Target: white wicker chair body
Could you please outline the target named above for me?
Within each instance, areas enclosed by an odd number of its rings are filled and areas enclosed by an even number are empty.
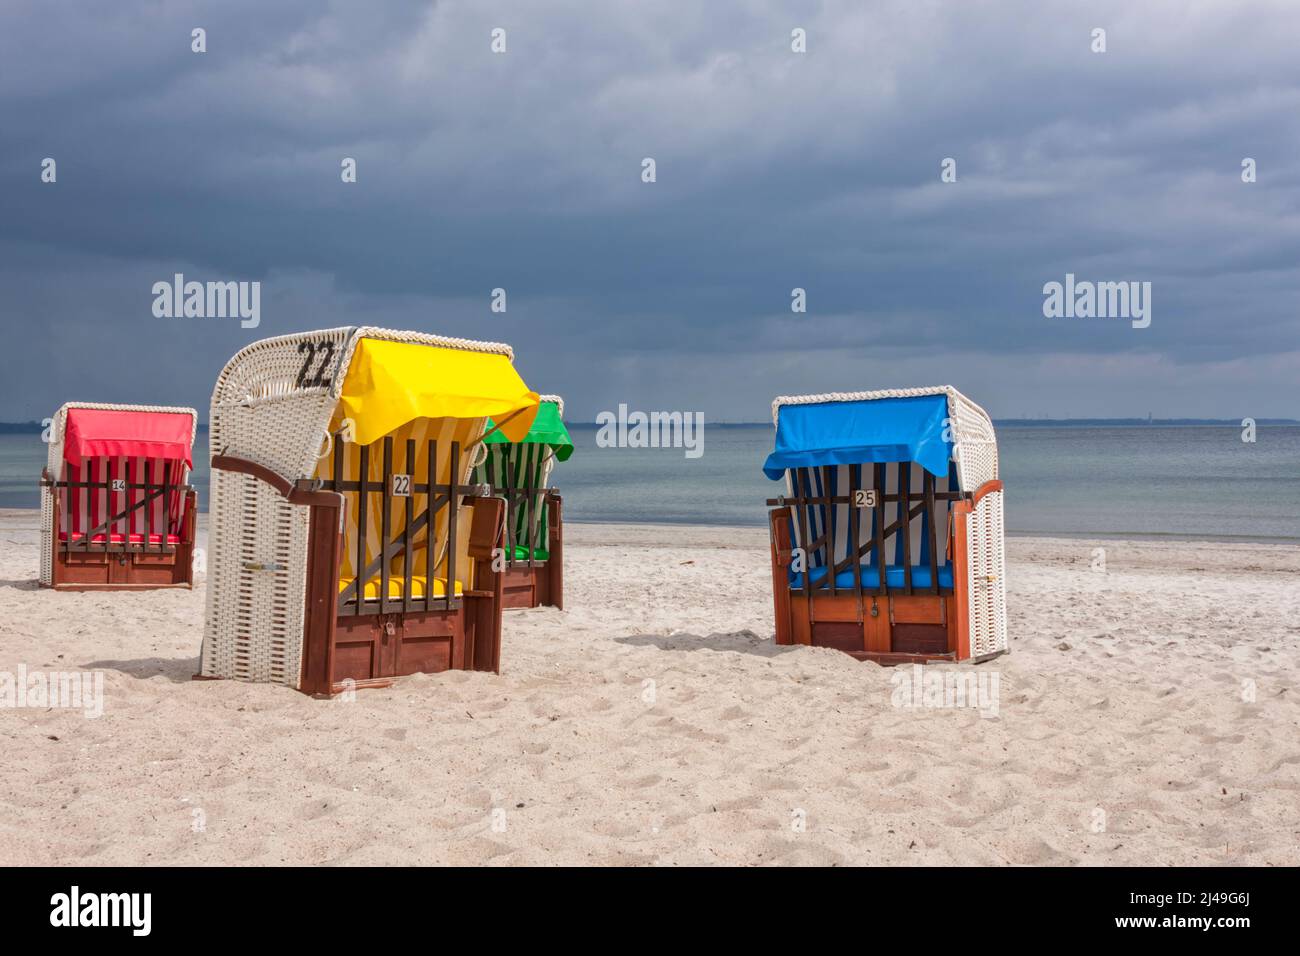
[[[971,657],[977,659],[1009,650],[1005,590],[1005,540],[1002,491],[991,491],[983,496],[970,515],[967,527],[967,587]],[[951,386],[927,387],[778,397],[772,402],[773,423],[778,424],[780,408],[787,405],[850,402],[943,394],[947,397],[949,426],[952,432],[959,489],[974,494],[984,483],[999,479],[996,437],[991,419],[985,410]]]
[[[253,476],[213,468],[211,481],[205,627],[199,674],[203,676],[300,686],[306,577],[309,507],[289,504],[275,489]],[[209,430],[210,453],[247,459],[292,481],[312,479],[356,346],[363,337],[502,354],[514,360],[508,345],[369,327],[349,327],[283,336],[256,342],[237,353],[220,373],[212,396]]]
[[[103,403],[67,402],[59,408],[51,422],[47,456],[47,473],[54,481],[63,480],[63,460],[65,443],[67,414],[70,409],[85,409],[186,414],[191,418],[190,442],[192,447],[196,436],[197,422],[197,410],[185,407],[130,405]],[[40,583],[47,587],[53,584],[53,529],[55,489],[41,484],[41,546]],[[188,481],[189,474],[187,470],[182,473],[181,485]]]

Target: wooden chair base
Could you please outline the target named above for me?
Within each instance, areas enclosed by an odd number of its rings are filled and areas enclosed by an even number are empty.
[[[467,595],[456,608],[441,611],[350,615],[337,618],[333,630],[328,679],[304,680],[300,691],[316,698],[329,698],[348,691],[389,687],[403,677],[421,673],[434,674],[450,670],[477,670],[499,672],[500,639],[499,612],[494,611],[495,597]],[[221,679],[194,674],[194,680]],[[309,648],[318,654],[322,649]]]
[[[53,590],[68,591],[82,591],[139,590],[173,588],[192,589],[194,576],[189,566],[190,556],[187,551],[168,556],[95,552],[73,553],[56,552],[53,557],[53,582],[50,586]]]
[[[75,584],[57,584],[49,586],[49,590],[64,592],[79,592],[136,591],[178,589],[193,590],[193,585],[189,582],[176,582],[174,583],[120,583],[98,584],[93,583]]]
[[[811,575],[812,587],[792,587],[792,582],[801,583],[804,576],[790,574],[794,554],[791,506],[779,506],[769,512],[770,548],[776,644],[822,646],[841,650],[860,660],[873,660],[883,665],[932,661],[986,660],[1006,651],[980,655],[974,652],[968,609],[972,584],[966,561],[966,520],[972,504],[963,500],[954,502],[953,547],[935,548],[935,552],[953,554],[951,588],[942,587],[942,578],[933,571],[924,578],[928,591],[910,587],[910,580],[905,576],[904,593],[896,593],[886,571],[869,579],[882,584],[883,590],[855,583],[845,588],[834,576],[824,585]],[[876,540],[876,553],[886,553],[883,541]],[[988,492],[1000,490],[999,482],[990,482]]]
[[[562,570],[554,564],[555,558],[550,561],[538,563],[530,567],[526,564],[518,564],[508,568],[502,573],[503,585],[503,606],[508,609],[516,609],[549,606],[563,609],[563,595],[562,586],[557,579]]]
[[[386,686],[396,678],[421,673],[439,673],[449,670],[499,670],[499,649],[492,643],[491,598],[464,597],[461,607],[452,610],[347,616],[336,621],[330,686],[332,694],[347,688]],[[486,634],[481,626],[487,614]]]
[[[811,598],[787,589],[782,601],[778,599],[777,644],[833,647],[862,660],[874,660],[883,664],[931,660],[958,660],[956,621],[952,594],[899,596],[846,593],[818,593]]]
[[[137,545],[95,544],[85,548],[69,547],[59,539],[60,515],[56,504],[51,541],[51,580],[48,586],[54,590],[69,591],[139,590],[193,587],[193,544],[197,504],[195,492],[191,491],[186,496],[181,530],[167,551]]]

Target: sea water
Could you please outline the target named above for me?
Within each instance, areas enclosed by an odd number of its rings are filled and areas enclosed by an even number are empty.
[[[1300,426],[1259,426],[1254,443],[1243,442],[1241,428],[1220,426],[1003,426],[997,429],[1008,529],[1011,533],[1098,536],[1153,536],[1300,541]],[[773,443],[771,425],[706,425],[702,456],[689,459],[680,448],[598,448],[596,425],[569,424],[575,447],[571,460],[556,466],[551,480],[563,493],[566,520],[584,522],[670,523],[765,526],[765,499],[782,493],[783,483],[766,480],[760,468]],[[37,482],[47,451],[38,434],[0,435],[0,508],[38,508]],[[199,490],[200,510],[206,509],[208,466],[198,453],[193,483]],[[202,448],[207,436],[201,431],[197,445]]]

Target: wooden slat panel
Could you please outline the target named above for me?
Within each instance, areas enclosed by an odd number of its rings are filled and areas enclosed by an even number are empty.
[[[364,577],[366,566],[366,544],[368,524],[368,492],[370,485],[368,478],[369,460],[369,446],[361,445],[359,452],[359,470],[357,536],[357,555],[354,567],[355,607],[354,614],[360,614],[364,603]]]
[[[826,579],[832,596],[838,595],[835,571],[835,559],[837,551],[835,544],[836,505],[832,502],[826,506],[826,514],[824,524],[827,541],[827,559],[826,563],[827,571]],[[821,473],[823,489],[823,494],[829,498],[831,492],[831,479],[832,475],[831,466],[822,466]]]
[[[776,620],[775,643],[779,645],[789,645],[793,643],[789,572],[788,565],[782,563],[783,555],[788,554],[791,547],[790,532],[790,510],[787,505],[769,512],[770,550],[774,607]]]
[[[890,625],[888,611],[890,598],[882,596],[872,599],[872,606],[876,608],[877,612],[875,616],[868,615],[864,618],[865,646],[867,652],[876,653],[888,653],[890,649]]]
[[[382,461],[383,484],[381,492],[380,545],[383,550],[391,538],[391,521],[392,461],[392,436],[385,436],[383,440]],[[389,609],[390,561],[385,557],[380,564],[379,608],[381,612]],[[364,590],[360,593],[364,596]]]
[[[403,567],[404,571],[403,590],[403,611],[407,612],[414,609],[414,604],[412,587],[414,556],[412,549],[412,525],[414,521],[414,488],[408,486],[408,494],[405,500],[405,516],[403,532]],[[411,486],[415,483],[416,452],[414,438],[408,438],[405,443],[405,462],[404,471],[407,475]],[[426,592],[432,583],[426,577]]]
[[[114,527],[115,497],[112,488],[115,461],[111,456],[105,460],[105,528],[104,532],[106,544],[111,544]],[[124,538],[125,542],[129,543],[129,538]],[[145,544],[149,544],[147,538]]]
[[[153,526],[152,516],[153,510],[151,501],[144,506],[145,522],[145,541],[146,543],[151,539]],[[144,462],[144,481],[146,486],[152,485],[152,464],[151,460],[146,458]],[[148,489],[146,492],[146,500],[148,497]]]
[[[914,624],[937,624],[946,622],[945,596],[916,595],[914,596],[897,596],[890,599],[891,616],[894,623]]]
[[[513,474],[515,457],[513,453],[515,446],[507,445],[503,454],[505,461],[504,465],[506,514],[505,519],[506,549],[507,565],[513,564],[514,560],[515,535],[514,530],[516,501],[515,496]]]
[[[450,608],[455,598],[457,533],[460,499],[460,443],[453,440],[450,451],[450,460],[448,510],[448,568],[444,602],[444,606]]]
[[[437,459],[437,439],[432,439],[428,441],[427,488],[426,513],[430,514],[430,520],[426,523],[425,576],[426,583],[424,609],[427,612],[433,609],[434,603],[432,583],[436,573],[435,523],[432,519],[432,510],[436,499]]]
[[[930,577],[931,584],[929,589],[931,594],[938,594],[939,590],[938,569],[938,545],[937,514],[935,506],[935,477],[926,469],[923,474],[926,516],[926,523],[929,533],[929,540],[928,544]]]
[[[170,530],[171,525],[170,521],[172,485],[171,470],[172,466],[170,461],[164,461],[163,466],[163,474],[161,504],[161,509],[163,524],[163,528],[159,535],[160,546],[166,543],[166,537]],[[145,538],[146,550],[150,550],[150,538]]]
[[[816,600],[812,617],[813,622],[858,622],[858,614],[854,597],[845,590],[836,596],[823,595]],[[807,598],[792,597],[792,607],[796,608],[796,614],[807,614]]]
[[[826,647],[847,652],[862,652],[864,648],[864,636],[861,624],[855,620],[840,622],[815,621],[812,627],[811,640],[813,646]]]
[[[811,595],[811,589],[812,555],[810,543],[809,515],[807,501],[799,500],[803,495],[801,478],[805,475],[802,469],[795,469],[790,472],[796,496],[796,516],[799,523],[800,536],[799,545],[802,551],[803,570],[802,575],[802,586],[795,592],[801,595]]]
[[[886,482],[885,465],[877,462],[874,466],[874,482],[877,492],[877,504],[875,510],[875,550],[879,581],[878,590],[883,596],[888,594],[887,570],[888,561],[884,531],[885,519],[885,496]]]
[[[911,512],[910,493],[911,464],[906,462],[897,464],[900,495],[901,516],[903,523],[901,531],[902,537],[904,573],[904,593],[909,595],[913,594],[912,580],[910,533]]]
[[[536,470],[535,459],[540,453],[541,445],[529,445],[525,447],[524,462],[524,475],[528,490],[526,499],[525,524],[527,535],[528,568],[532,569],[536,562],[534,555],[536,548],[536,526],[539,522],[537,512],[537,503],[535,499],[535,478]]]
[[[850,483],[849,494],[850,540],[849,557],[852,558],[849,568],[853,575],[854,590],[859,621],[862,617],[862,582],[860,546],[860,511],[854,500],[859,489],[859,467],[851,464],[848,469]]]

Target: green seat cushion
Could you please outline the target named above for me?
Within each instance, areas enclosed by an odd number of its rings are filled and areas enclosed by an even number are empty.
[[[523,545],[516,545],[513,550],[513,560],[518,561],[526,561],[529,559],[528,548]],[[535,548],[532,555],[534,560],[545,560],[549,558],[549,550],[544,548]]]

